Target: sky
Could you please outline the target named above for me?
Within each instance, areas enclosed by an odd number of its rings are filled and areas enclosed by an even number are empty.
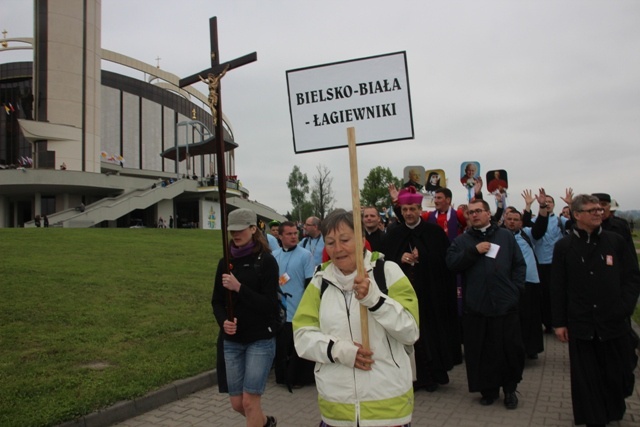
[[[279,0],[266,1],[164,0],[102,0],[102,47],[155,65],[159,56],[160,68],[184,78],[209,67],[209,18],[217,15],[220,58],[223,62],[257,51],[258,61],[228,72],[221,84],[223,112],[230,120],[239,147],[236,151],[236,173],[251,197],[283,214],[292,209],[287,181],[295,164],[312,180],[319,164],[330,169],[337,207],[351,208],[349,157],[346,148],[295,155],[285,71],[401,51],[406,51],[415,138],[359,147],[357,156],[360,186],[371,169],[378,166],[388,167],[399,178],[407,165],[444,170],[456,204],[465,203],[467,193],[459,181],[461,162],[479,161],[482,175],[488,170],[505,169],[509,177],[509,203],[523,208],[521,191],[542,188],[555,197],[559,208],[567,186],[577,193],[609,192],[623,210],[640,209],[638,190],[640,153],[640,1],[547,0],[493,1],[325,0],[321,1]],[[33,36],[32,1],[0,0],[0,28],[8,30],[8,37]],[[10,62],[3,53],[0,62]],[[195,88],[207,91],[200,83]]]

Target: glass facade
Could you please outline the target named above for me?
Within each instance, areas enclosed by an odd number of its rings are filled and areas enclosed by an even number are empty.
[[[29,158],[32,163],[32,148],[29,142],[23,137],[17,120],[23,118],[32,119],[33,98],[31,86],[32,62],[18,62],[6,64],[0,64],[0,102],[2,106],[0,113],[0,165],[12,165],[29,167]],[[38,150],[46,150],[46,146],[37,146]]]
[[[101,151],[107,153],[109,157],[120,155],[124,158],[124,166],[128,168],[172,172],[176,170],[174,160],[160,158],[160,152],[175,146],[175,121],[188,121],[194,109],[199,118],[213,132],[213,124],[209,112],[176,94],[148,83],[108,71],[102,71],[102,94]],[[47,141],[37,142],[34,147],[23,137],[17,119],[19,118],[32,119],[33,98],[32,91],[32,62],[27,62],[0,64],[0,101],[3,107],[0,113],[0,165],[31,166],[25,160],[34,165],[36,156],[38,168],[55,168],[55,153],[47,151]],[[214,162],[215,154],[190,158],[189,170],[191,175],[205,176],[210,173],[209,162]],[[178,144],[183,145],[187,137],[178,133]],[[191,143],[200,141],[198,135],[190,135]],[[186,172],[184,160],[179,170]],[[226,140],[231,136],[225,131]]]

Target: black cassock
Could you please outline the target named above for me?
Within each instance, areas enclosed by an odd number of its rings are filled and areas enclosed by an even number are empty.
[[[455,277],[447,268],[445,259],[450,240],[440,226],[422,221],[413,230],[404,224],[399,224],[389,229],[384,239],[383,250],[386,259],[396,262],[400,266],[411,282],[418,298],[419,310],[420,337],[414,346],[415,350],[417,373],[416,389],[422,387],[430,388],[438,384],[445,384],[449,382],[447,371],[453,369],[454,361],[460,359],[460,330],[457,312],[457,295]],[[403,253],[412,252],[416,247],[420,261],[413,266],[402,262]]]

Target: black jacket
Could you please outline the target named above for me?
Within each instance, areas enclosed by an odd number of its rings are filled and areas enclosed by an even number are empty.
[[[233,314],[237,321],[237,331],[235,335],[225,335],[223,339],[243,343],[249,343],[275,336],[276,318],[278,311],[278,280],[279,270],[275,258],[269,253],[262,253],[229,260],[232,266],[231,271],[241,284],[239,292],[231,292],[233,304]],[[221,334],[224,334],[222,326],[227,317],[228,291],[222,285],[222,276],[224,259],[221,259],[216,272],[214,288],[211,302],[214,315],[220,327]]]
[[[613,215],[602,221],[601,225],[603,230],[610,231],[618,234],[622,236],[625,241],[634,252],[635,254],[635,247],[633,243],[632,235],[629,224],[624,218],[620,218]]]
[[[629,319],[636,305],[640,291],[640,273],[636,257],[622,237],[614,233],[599,229],[590,235],[582,230],[574,228],[570,234],[556,243],[553,256],[551,280],[552,322],[553,327],[569,327],[569,336],[576,339],[591,340],[596,337],[602,341],[622,336],[629,331]]]
[[[517,310],[521,291],[524,287],[526,276],[526,263],[519,246],[511,232],[492,223],[485,233],[479,230],[471,229],[456,238],[449,247],[446,259],[449,269],[463,273],[463,296],[465,312],[487,316],[500,316]],[[477,244],[484,241],[494,243],[500,247],[495,259],[479,253],[476,248]]]
[[[385,233],[383,230],[377,229],[372,233],[366,232],[365,235],[366,240],[368,241],[372,252],[377,251],[382,252]]]

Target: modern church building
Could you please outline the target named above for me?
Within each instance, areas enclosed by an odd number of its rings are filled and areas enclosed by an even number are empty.
[[[219,179],[226,179],[228,212],[238,207],[252,208],[264,221],[285,219],[267,206],[248,200],[249,193],[235,173],[236,149],[232,126],[227,116],[223,118],[225,178],[218,175],[213,120],[207,104],[207,96],[190,87],[179,89],[179,77],[152,65],[101,48],[101,0],[34,0],[34,38],[1,38],[0,41],[0,221],[0,227],[31,227],[44,223],[45,214],[51,227],[105,227],[156,226],[161,217],[168,226],[170,218],[174,227],[192,227],[204,229],[219,229],[220,202],[218,192]],[[33,49],[33,61],[8,63],[2,59],[3,52],[21,49]],[[102,69],[103,60],[118,64],[143,76],[139,79]]]

